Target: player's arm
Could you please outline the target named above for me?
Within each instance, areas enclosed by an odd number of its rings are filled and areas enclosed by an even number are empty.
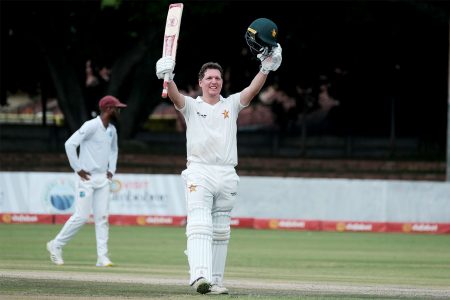
[[[185,105],[185,96],[179,92],[176,83],[172,80],[168,82],[168,95],[170,99],[178,109],[182,109]]]
[[[65,149],[71,168],[76,172],[78,172],[82,170],[81,165],[80,165],[77,153],[77,149],[81,142],[83,138],[84,134],[84,132],[79,133],[81,129],[78,129],[65,143]]]
[[[261,61],[261,67],[259,72],[254,78],[248,87],[241,92],[240,101],[243,106],[248,106],[251,101],[260,91],[264,85],[266,81],[268,75],[270,71],[276,71],[281,64],[282,60],[282,47],[278,44],[277,48],[274,48],[269,56],[265,56],[261,54],[257,56]]]
[[[260,71],[253,79],[249,86],[245,88],[242,91],[240,95],[240,103],[244,106],[248,106],[253,98],[258,94],[264,85],[266,81],[267,77],[267,74],[264,74]]]
[[[92,129],[86,122],[81,128],[74,133],[72,135],[65,143],[65,149],[71,168],[81,177],[86,180],[89,180],[89,173],[82,169],[77,152],[77,149],[83,140],[90,136]]]
[[[174,81],[173,82],[174,74],[175,61],[171,56],[166,56],[158,60],[156,64],[156,74],[159,79],[164,79],[164,75],[167,73],[169,74],[168,87],[168,95],[170,99],[178,109],[184,108],[185,103],[185,99],[184,95],[180,93]]]
[[[108,179],[112,179],[116,171],[118,155],[118,141],[117,132],[114,128],[114,130],[112,134],[111,146],[110,144],[111,149],[108,161],[108,168],[107,175]]]

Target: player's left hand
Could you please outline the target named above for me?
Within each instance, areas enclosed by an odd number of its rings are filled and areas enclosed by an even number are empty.
[[[174,76],[173,72],[175,67],[175,60],[170,56],[166,56],[159,59],[156,64],[156,74],[159,79],[164,79],[164,75],[169,72],[169,79],[172,80]]]
[[[279,67],[281,65],[282,59],[282,49],[280,45],[281,44],[277,44],[277,47],[273,49],[271,53],[267,56],[266,56],[262,54],[258,54],[257,56],[261,61],[261,71],[263,74],[267,74],[271,71],[276,71]]]
[[[110,180],[112,180],[113,175],[109,170],[107,173],[107,178]]]

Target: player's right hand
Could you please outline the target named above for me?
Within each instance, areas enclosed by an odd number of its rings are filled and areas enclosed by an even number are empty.
[[[173,72],[175,67],[175,60],[170,56],[166,56],[159,59],[156,64],[156,76],[160,79],[164,79],[164,76],[167,72],[169,75],[169,79],[172,80],[174,76]]]
[[[91,178],[88,176],[92,175],[90,173],[83,170],[81,170],[76,173],[84,180],[88,181]]]

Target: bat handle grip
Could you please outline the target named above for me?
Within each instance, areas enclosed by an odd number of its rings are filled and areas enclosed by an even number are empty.
[[[161,97],[163,98],[167,98],[168,92],[168,87],[169,75],[170,77],[169,73],[166,73],[164,76],[163,88]]]

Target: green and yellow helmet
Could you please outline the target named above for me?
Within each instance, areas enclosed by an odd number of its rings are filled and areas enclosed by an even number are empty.
[[[253,54],[261,54],[270,52],[273,47],[277,47],[277,43],[278,29],[277,25],[269,19],[265,18],[258,18],[250,24],[246,32],[245,37],[247,43],[250,49]]]

